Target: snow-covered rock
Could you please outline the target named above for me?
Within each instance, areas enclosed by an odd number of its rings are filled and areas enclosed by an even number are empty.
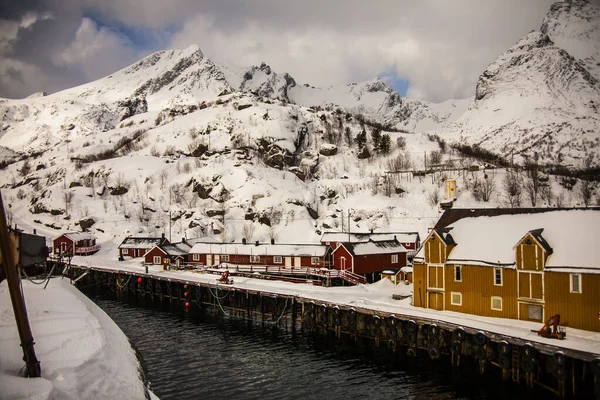
[[[536,156],[543,163],[581,165],[581,160],[590,155],[598,162],[600,139],[600,83],[596,77],[600,28],[600,7],[583,1],[575,0],[554,4],[543,22],[541,30],[531,32],[492,62],[479,78],[476,89],[475,101],[463,115],[442,132],[451,142],[477,145],[504,156],[516,155],[526,157]]]

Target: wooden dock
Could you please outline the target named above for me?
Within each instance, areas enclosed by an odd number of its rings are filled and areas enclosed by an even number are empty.
[[[498,374],[498,378],[532,387],[539,386],[563,398],[600,398],[600,358],[598,354],[572,349],[557,340],[551,344],[527,341],[522,338],[428,318],[374,310],[367,307],[355,307],[298,295],[293,295],[266,290],[256,290],[218,283],[216,274],[214,283],[195,281],[186,277],[178,278],[138,272],[83,266],[69,266],[65,271],[81,290],[92,287],[120,294],[150,299],[154,301],[175,303],[184,309],[196,308],[237,318],[244,318],[280,326],[290,326],[334,336],[348,335],[352,340],[372,340],[378,346],[385,346],[392,352],[402,352],[412,357],[424,357],[451,363],[453,367],[477,371],[481,374]]]

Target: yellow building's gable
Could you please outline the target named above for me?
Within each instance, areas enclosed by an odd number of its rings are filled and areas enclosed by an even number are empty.
[[[435,264],[441,264],[445,263],[451,250],[452,250],[453,246],[448,246],[440,237],[434,230],[431,235],[426,240],[424,245],[425,249],[424,255],[424,259],[426,263]]]
[[[537,242],[533,236],[529,233],[523,237],[515,247],[516,255],[516,264],[518,270],[543,271],[545,264],[547,254],[543,247]]]

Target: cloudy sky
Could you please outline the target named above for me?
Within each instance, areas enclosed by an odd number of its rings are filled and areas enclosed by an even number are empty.
[[[39,91],[53,92],[103,77],[155,51],[198,44],[207,56],[217,62],[250,65],[266,61],[276,72],[289,72],[298,82],[321,86],[353,82],[381,77],[403,95],[437,102],[452,98],[464,98],[474,94],[476,80],[485,67],[527,32],[540,27],[543,18],[554,0],[419,0],[317,0],[292,1],[276,0],[239,1],[235,0],[3,0],[0,6],[0,97],[20,98]]]

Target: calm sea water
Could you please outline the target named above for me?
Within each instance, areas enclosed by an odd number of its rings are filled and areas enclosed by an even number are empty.
[[[93,300],[118,324],[142,356],[147,378],[153,391],[162,399],[351,399],[518,399],[541,395],[521,387],[505,384],[498,379],[500,372],[494,377],[456,371],[449,366],[449,361],[433,362],[426,360],[417,360],[391,353],[368,342],[351,343],[306,332],[291,332],[238,319],[194,316],[187,315],[178,309],[123,301],[94,295]],[[544,392],[544,399],[552,398]]]

